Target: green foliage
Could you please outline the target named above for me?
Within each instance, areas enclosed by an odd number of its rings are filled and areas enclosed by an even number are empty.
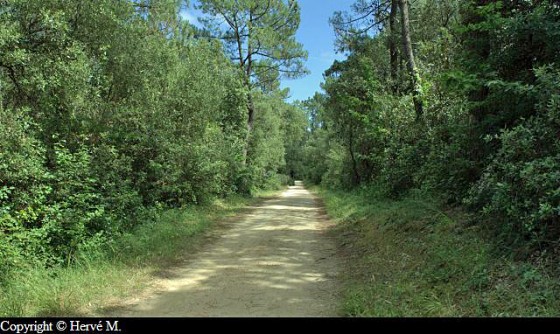
[[[0,263],[2,267],[0,279],[10,274],[13,269],[24,268],[37,259],[33,257],[27,259],[38,246],[34,239],[38,236],[37,229],[33,229],[26,234],[26,229],[33,226],[37,219],[46,214],[45,202],[52,189],[47,183],[52,177],[45,169],[40,161],[45,151],[37,140],[30,135],[31,120],[25,114],[25,110],[0,109],[0,161],[0,231],[1,229]],[[36,250],[42,253],[41,249]]]
[[[353,15],[337,12],[331,21],[340,35],[339,46],[349,54],[347,60],[335,62],[325,74],[324,98],[305,101],[310,115],[308,136],[304,148],[304,174],[307,180],[331,189],[322,191],[329,214],[340,222],[336,232],[350,255],[345,307],[346,314],[361,316],[454,316],[551,315],[559,311],[557,273],[560,203],[559,88],[560,7],[551,1],[443,1],[427,0],[410,2],[411,28],[424,105],[424,116],[416,121],[406,76],[403,51],[391,52],[391,28],[388,22],[390,1],[359,1],[351,8]],[[439,204],[463,205],[471,214],[465,217],[458,208],[442,213]],[[367,35],[366,29],[380,28],[380,33]],[[353,188],[350,193],[339,190]]]
[[[198,8],[209,15],[202,20],[214,37],[224,41],[232,59],[242,67],[248,80],[256,78],[255,87],[273,87],[280,74],[289,78],[300,76],[306,72],[303,66],[303,62],[307,57],[307,53],[296,39],[295,35],[300,23],[300,9],[297,1],[277,0],[271,0],[266,3],[256,0],[243,0],[239,1],[227,0],[201,0]]]
[[[335,161],[330,159],[324,159],[325,153],[329,151],[330,144],[326,138],[329,134],[322,129],[318,129],[314,133],[312,137],[307,140],[302,148],[302,154],[303,158],[302,165],[303,169],[301,173],[304,180],[308,181],[312,184],[320,184],[328,168],[328,164]]]
[[[284,92],[266,95],[260,94],[255,96],[255,126],[251,138],[248,164],[246,168],[249,192],[256,193],[260,189],[275,189],[290,182],[286,177],[290,177],[291,168],[296,163],[298,138],[302,137],[305,124],[301,117],[300,110],[284,102]],[[290,158],[290,166],[285,162]]]
[[[245,165],[244,156],[247,134],[248,88],[239,70],[226,55],[219,41],[193,38],[195,29],[179,18],[178,12],[183,2],[174,0],[149,1],[148,6],[125,0],[78,1],[54,0],[41,1],[10,0],[2,2],[0,14],[0,284],[6,282],[12,274],[34,267],[56,268],[75,264],[86,249],[93,254],[145,223],[153,223],[162,209],[209,203],[216,199],[267,187],[276,188],[289,181],[276,174],[284,165],[285,141],[302,135],[302,130],[289,124],[297,121],[296,112],[283,101],[286,95],[271,91],[256,100],[259,111],[251,144],[252,165]],[[300,19],[297,14],[286,31],[296,29]]]
[[[5,277],[0,286],[0,316],[100,316],[115,312],[113,307],[122,305],[122,301],[145,290],[147,286],[153,282],[154,276],[168,269],[187,254],[195,252],[205,241],[201,233],[208,228],[212,222],[222,220],[255,201],[238,196],[232,196],[227,199],[214,201],[206,205],[182,209],[152,210],[152,214],[146,216],[150,220],[138,222],[135,228],[111,240],[105,240],[102,234],[81,244],[75,255],[76,261],[69,266],[48,267],[29,265]],[[6,249],[2,242],[0,250]],[[9,274],[2,271],[3,276]]]
[[[371,184],[379,185],[386,196],[396,199],[418,190],[436,195],[441,201],[453,205],[465,204],[475,214],[474,221],[494,226],[498,232],[497,245],[507,239],[507,252],[520,251],[526,255],[537,249],[553,249],[557,246],[559,209],[558,186],[559,153],[558,138],[558,61],[560,8],[551,2],[513,1],[419,1],[411,4],[412,37],[421,86],[424,116],[416,121],[405,68],[406,56],[401,49],[391,54],[391,28],[387,21],[370,24],[372,19],[389,18],[389,1],[359,1],[351,8],[355,16],[338,12],[332,20],[338,33],[345,30],[342,42],[349,58],[334,63],[325,74],[324,98],[307,100],[308,109],[314,112],[309,123],[309,134],[304,147],[303,173],[310,182],[334,188],[356,188]],[[374,27],[383,28],[371,37],[353,28]]]
[[[303,168],[304,158],[302,149],[305,144],[307,127],[308,123],[306,116],[306,111],[298,104],[292,105],[286,107],[284,117],[284,134],[285,165],[282,172],[293,180],[303,180]]]
[[[261,117],[258,103],[262,104],[260,93],[266,94],[274,100],[278,98],[280,82],[280,77],[295,78],[307,73],[303,63],[307,57],[307,53],[296,39],[296,33],[300,23],[300,9],[297,1],[287,0],[271,0],[266,2],[251,0],[200,0],[197,6],[206,16],[200,19],[206,30],[206,34],[211,35],[214,39],[224,43],[224,49],[230,58],[240,69],[239,74],[247,95],[246,112],[246,132],[243,153],[243,163],[247,170],[239,172],[238,187],[242,192],[249,193],[256,187],[263,185],[263,179],[273,175],[265,170],[272,167],[269,157],[261,156],[263,149],[282,148],[283,143],[271,141],[275,146],[263,146],[258,133],[253,133]],[[276,121],[273,121],[263,127],[267,128]],[[274,163],[279,167],[283,163]]]
[[[334,232],[343,251],[349,258],[345,265],[343,310],[347,316],[381,317],[386,316],[554,316],[560,308],[558,301],[560,286],[548,267],[537,261],[531,263],[514,261],[511,256],[498,256],[492,251],[493,247],[480,229],[464,224],[465,214],[458,210],[442,211],[434,204],[435,200],[424,194],[409,195],[397,201],[386,200],[383,188],[366,188],[349,192],[320,190],[328,213],[337,223]]]
[[[384,135],[387,131],[386,125],[381,119],[383,111],[390,102],[380,82],[388,74],[380,70],[377,61],[384,58],[375,59],[370,57],[371,52],[377,54],[382,47],[381,40],[367,39],[355,44],[353,52],[345,62],[335,62],[331,68],[326,72],[327,77],[323,87],[327,93],[322,114],[325,126],[344,147],[348,156],[348,167],[351,177],[350,184],[355,185],[373,180],[380,171],[379,161],[383,151],[382,143]]]
[[[560,166],[560,146],[556,136],[560,130],[558,120],[560,116],[560,97],[558,77],[560,71],[551,67],[536,70],[539,79],[535,89],[541,93],[540,100],[537,105],[537,115],[510,129],[503,130],[501,134],[490,140],[497,140],[501,143],[500,148],[486,169],[480,181],[473,186],[468,202],[471,206],[482,209],[484,218],[500,218],[501,227],[509,238],[530,237],[541,246],[548,243],[554,245],[559,231],[557,227],[560,207],[560,192],[558,185]]]
[[[345,151],[343,146],[332,143],[331,144],[326,154],[327,160],[323,167],[325,171],[321,176],[321,184],[329,188],[337,189],[338,188],[344,188],[346,182],[351,182],[351,178],[347,175],[351,175],[352,171],[348,169],[349,165],[346,163],[348,154]]]

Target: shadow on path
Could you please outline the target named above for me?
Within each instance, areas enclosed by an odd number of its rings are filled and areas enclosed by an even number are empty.
[[[224,316],[336,316],[338,308],[338,294],[336,278],[338,270],[334,241],[329,239],[324,232],[327,223],[312,195],[299,182],[277,198],[266,201],[252,212],[243,216],[217,240],[208,245],[189,263],[173,272],[172,278],[165,281],[163,291],[123,312],[118,316],[175,316],[179,317]]]

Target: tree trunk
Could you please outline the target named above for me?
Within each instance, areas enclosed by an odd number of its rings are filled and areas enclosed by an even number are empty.
[[[361,182],[361,178],[358,169],[358,164],[355,155],[353,146],[353,141],[354,137],[352,128],[350,128],[349,139],[349,151],[351,158],[352,162],[352,166],[354,174],[354,185],[359,185]]]
[[[397,26],[396,17],[398,9],[398,0],[391,0],[391,10],[389,18],[389,26],[390,30],[389,35],[390,64],[391,72],[390,71],[391,79],[392,90],[395,95],[398,91],[398,53],[396,40]]]
[[[410,30],[409,15],[408,0],[398,0],[401,14],[402,34],[402,39],[404,55],[406,57],[407,67],[411,80],[413,92],[413,100],[415,108],[417,120],[419,121],[423,114],[423,103],[420,95],[421,91],[419,76],[415,62],[411,39]]]
[[[247,130],[243,152],[243,161],[244,165],[247,165],[248,159],[248,154],[250,142],[250,137],[252,133],[254,126],[254,117],[255,111],[254,104],[252,96],[252,95],[249,91],[248,95],[247,108],[248,113],[247,124]]]
[[[245,67],[245,84],[248,90],[247,111],[247,130],[243,152],[243,162],[245,166],[248,165],[248,157],[249,153],[250,139],[254,126],[254,117],[255,111],[252,93],[251,76],[253,70],[252,47],[252,42],[251,38],[252,34],[253,13],[251,8],[249,15],[249,20],[247,28],[248,31],[247,36],[247,57],[245,61],[243,59],[242,44],[239,30],[236,30],[236,36],[239,50],[241,68]]]

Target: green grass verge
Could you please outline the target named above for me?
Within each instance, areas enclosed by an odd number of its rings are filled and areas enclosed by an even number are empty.
[[[261,198],[271,196],[277,192],[261,192],[253,199],[234,196],[224,200],[216,200],[210,205],[165,211],[161,213],[156,223],[141,224],[137,229],[115,240],[103,250],[95,247],[82,251],[76,262],[70,266],[47,269],[37,268],[19,272],[10,280],[0,287],[0,316],[80,316],[101,315],[113,305],[117,307],[122,299],[140,293],[149,286],[157,274],[176,263],[187,254],[195,250],[198,236],[215,222],[237,214],[248,205],[256,203]]]
[[[349,316],[516,316],[560,316],[560,289],[557,277],[550,274],[550,270],[536,260],[529,262],[514,261],[512,256],[497,252],[488,233],[475,226],[467,226],[465,214],[459,211],[441,211],[435,203],[425,196],[411,196],[399,201],[386,200],[373,189],[350,192],[335,192],[322,189],[313,189],[323,199],[328,213],[337,223],[333,231],[339,242],[341,251],[346,260],[343,276],[345,296],[343,306],[343,313]]]

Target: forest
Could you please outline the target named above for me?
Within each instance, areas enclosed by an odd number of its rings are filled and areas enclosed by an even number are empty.
[[[324,200],[329,215],[346,227],[338,227],[340,235],[350,231],[358,244],[364,242],[364,252],[375,252],[371,228],[405,244],[424,245],[414,250],[439,263],[419,259],[406,279],[427,283],[399,295],[408,309],[379,309],[371,292],[376,285],[354,277],[362,288],[350,289],[344,312],[348,315],[416,315],[415,307],[429,308],[419,315],[558,315],[560,234],[560,2],[553,0],[358,0],[347,10],[334,13],[329,21],[337,36],[337,50],[348,57],[333,63],[323,76],[322,90],[306,101],[287,102],[289,91],[280,88],[280,80],[305,76],[307,53],[295,36],[301,20],[297,0],[202,0],[191,3],[179,0],[0,0],[0,294],[0,315],[64,314],[73,308],[57,299],[38,306],[16,304],[15,297],[41,294],[28,286],[63,277],[62,271],[115,261],[128,252],[138,266],[145,251],[132,240],[175,229],[162,222],[183,210],[209,210],[217,201],[246,200],[265,190],[278,190],[300,179]],[[454,305],[474,290],[480,298],[447,314],[444,307],[414,305],[405,298],[422,288]],[[194,7],[204,13],[203,28],[184,19],[179,13]],[[506,300],[522,291],[528,300]],[[354,261],[370,268],[386,264]],[[466,253],[448,254],[459,244]],[[455,285],[461,292],[450,292],[448,285]]]

